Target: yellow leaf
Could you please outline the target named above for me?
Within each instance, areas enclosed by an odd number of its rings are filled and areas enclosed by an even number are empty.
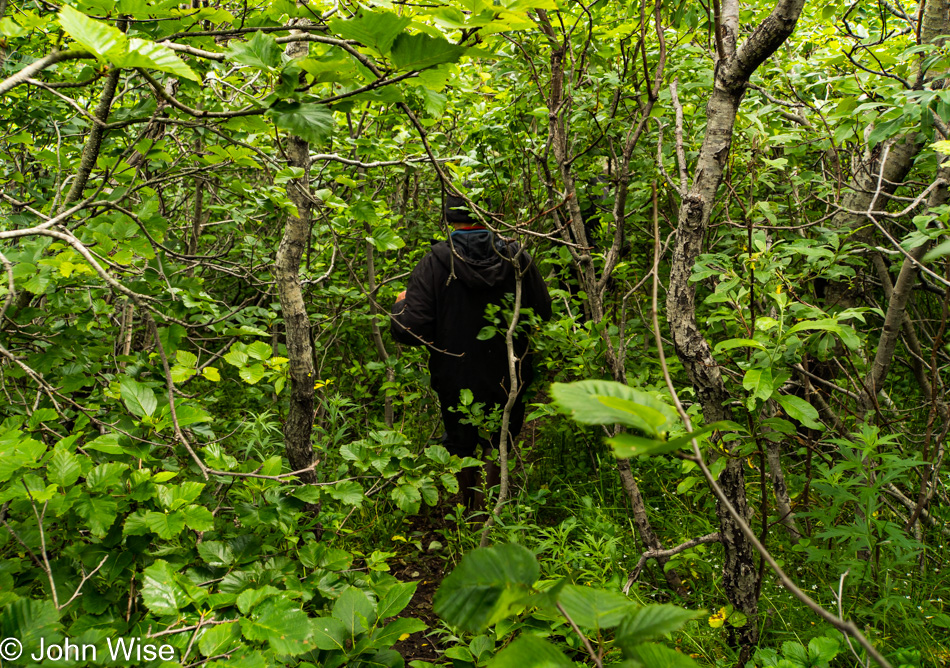
[[[219,382],[221,379],[220,374],[217,368],[208,366],[202,369],[202,375],[207,379],[213,382]]]
[[[392,536],[391,540],[395,541],[399,540],[397,541],[407,542],[407,541],[403,536],[399,535],[396,535]]]
[[[728,615],[727,609],[724,607],[717,612],[710,616],[708,622],[710,627],[715,628],[719,628],[723,626]]]
[[[403,641],[410,637],[410,634],[408,633],[404,633],[400,635],[398,639],[399,641]]]

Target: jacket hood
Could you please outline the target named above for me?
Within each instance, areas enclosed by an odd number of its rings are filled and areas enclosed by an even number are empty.
[[[514,267],[508,259],[512,254],[508,243],[496,238],[490,230],[465,230],[453,233],[450,241],[441,242],[433,246],[433,252],[437,258],[451,273],[453,269],[456,276],[467,286],[474,289],[486,289],[503,285],[514,276]]]

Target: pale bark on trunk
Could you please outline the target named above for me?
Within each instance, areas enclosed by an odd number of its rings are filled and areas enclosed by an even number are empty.
[[[695,168],[692,186],[682,199],[673,254],[667,304],[667,314],[676,351],[697,394],[707,423],[732,418],[727,403],[730,399],[710,346],[696,324],[695,286],[689,279],[695,262],[702,249],[703,239],[729,154],[736,114],[750,76],[791,35],[805,0],[780,0],[771,13],[735,52],[717,63],[713,90],[707,108],[707,123],[705,137]],[[721,541],[724,550],[723,587],[730,602],[748,617],[747,624],[738,630],[739,639],[746,660],[758,638],[758,579],[754,548],[723,505],[717,502]],[[746,498],[743,459],[731,458],[719,479],[720,487],[741,517],[749,518],[751,511]],[[724,24],[732,19],[724,16]]]
[[[309,144],[301,138],[293,136],[289,138],[287,154],[290,166],[304,169],[304,176],[288,182],[288,194],[296,207],[299,215],[288,217],[275,260],[275,275],[283,319],[289,364],[290,386],[290,405],[283,432],[286,452],[292,470],[296,471],[311,467],[315,458],[311,442],[314,411],[314,391],[315,377],[310,339],[310,324],[299,276],[299,270],[304,250],[309,242],[310,217],[312,204],[309,195]],[[299,477],[306,483],[316,483],[316,473],[310,470]]]
[[[299,471],[313,466],[314,458],[312,439],[314,416],[315,369],[313,360],[312,333],[299,273],[304,251],[309,247],[313,200],[310,190],[310,158],[308,142],[298,136],[289,136],[286,154],[289,166],[302,169],[303,177],[287,182],[287,193],[297,210],[297,216],[288,217],[275,259],[275,277],[284,325],[290,380],[290,396],[288,413],[283,428],[285,451],[292,471]],[[288,56],[295,57],[307,51],[306,43],[291,43],[286,50]],[[311,468],[299,476],[302,483],[312,484],[317,481],[316,473]]]

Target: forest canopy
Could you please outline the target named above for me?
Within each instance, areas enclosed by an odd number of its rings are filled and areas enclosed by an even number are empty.
[[[929,666],[950,664],[950,592],[945,573],[950,525],[947,466],[950,279],[949,1],[899,2],[529,0],[327,1],[0,0],[0,638],[0,661],[39,666],[67,643],[95,648],[98,666],[118,638],[137,640],[151,665],[262,666]],[[520,293],[486,311],[480,337],[507,347],[516,381],[513,339],[530,332],[535,374],[527,389],[528,422],[497,454],[503,477],[480,513],[458,504],[462,475],[482,462],[446,451],[426,346],[404,346],[390,336],[390,309],[419,260],[450,231],[442,204],[459,196],[479,223],[528,252],[554,299],[549,321],[521,308]],[[484,432],[510,419],[464,394],[455,410]]]

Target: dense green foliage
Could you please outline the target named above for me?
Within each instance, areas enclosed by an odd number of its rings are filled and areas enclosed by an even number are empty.
[[[847,666],[868,661],[864,648],[808,609],[760,562],[756,612],[736,608],[720,507],[690,447],[693,438],[714,475],[741,461],[750,526],[792,579],[833,615],[852,621],[895,667],[950,664],[950,589],[946,576],[950,519],[946,450],[950,291],[946,153],[950,99],[941,79],[950,57],[941,40],[919,40],[925,13],[899,3],[809,3],[789,39],[756,70],[740,106],[701,252],[689,269],[699,333],[710,345],[732,420],[708,419],[709,397],[675,338],[664,293],[670,285],[681,209],[711,122],[705,111],[734,10],[741,44],[773,8],[771,3],[577,3],[555,0],[336,3],[76,0],[70,5],[0,1],[0,638],[17,637],[28,653],[63,640],[105,648],[108,639],[136,637],[174,647],[174,665],[429,666],[662,665]],[[493,227],[525,244],[544,272],[554,300],[554,318],[531,327],[538,371],[527,425],[511,458],[512,490],[487,535],[499,546],[476,551],[483,520],[454,505],[458,472],[479,462],[451,456],[441,445],[438,401],[428,386],[425,348],[398,347],[388,335],[388,308],[440,229],[441,197],[451,182],[462,188]],[[313,389],[312,466],[294,472],[282,429],[299,391],[286,290],[299,289],[306,307]],[[418,583],[394,577],[435,561],[451,569],[425,622],[408,613]],[[293,221],[304,221],[299,276],[285,284],[280,263]],[[422,630],[438,651],[415,657],[397,643]],[[511,312],[492,312],[484,336],[504,336]],[[669,370],[691,426],[676,410],[663,371]],[[468,403],[458,408],[482,423],[494,419]],[[749,625],[759,630],[757,647],[740,647]],[[420,515],[438,523],[437,535],[421,528]],[[666,358],[654,338],[654,305]],[[704,536],[680,552],[654,553]]]

